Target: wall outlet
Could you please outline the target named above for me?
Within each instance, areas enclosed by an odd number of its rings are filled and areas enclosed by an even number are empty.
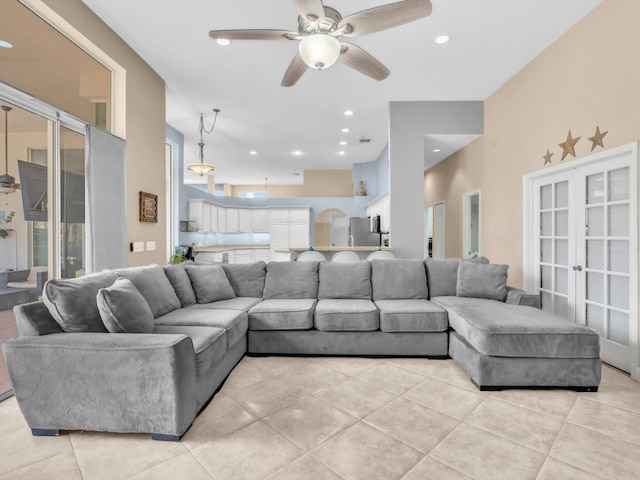
[[[146,250],[149,251],[155,251],[156,249],[156,242],[154,241],[147,241],[146,244]]]
[[[144,242],[132,242],[130,245],[130,251],[135,253],[144,251]]]

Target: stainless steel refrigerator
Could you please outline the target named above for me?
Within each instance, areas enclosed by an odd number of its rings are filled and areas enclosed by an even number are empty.
[[[380,246],[380,233],[372,233],[370,230],[370,219],[368,218],[351,217],[349,224],[349,246]]]

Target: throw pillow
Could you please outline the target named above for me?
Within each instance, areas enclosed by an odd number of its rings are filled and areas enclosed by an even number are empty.
[[[508,265],[502,265],[486,264],[471,262],[460,262],[457,274],[457,278],[456,295],[462,297],[470,297],[490,299],[501,301],[505,301],[507,294],[507,275]]]
[[[173,265],[167,265],[163,267],[166,275],[174,289],[176,294],[180,301],[183,308],[197,303],[194,291],[193,290],[190,279],[185,269],[187,262]],[[188,264],[192,265],[194,264],[190,260]]]
[[[488,264],[489,260],[485,257],[469,257],[461,259],[456,258],[441,260],[435,260],[431,258],[427,258],[424,262],[427,270],[428,285],[430,298],[442,296],[456,296],[457,275],[458,267],[461,262],[471,262]]]
[[[188,274],[196,297],[197,303],[204,304],[237,297],[227,278],[221,265],[204,265],[200,266],[194,265],[187,265],[185,268]]]
[[[110,333],[152,333],[154,325],[154,317],[147,302],[131,281],[125,278],[118,277],[111,287],[99,289],[97,296],[97,303],[101,318],[105,326]]]

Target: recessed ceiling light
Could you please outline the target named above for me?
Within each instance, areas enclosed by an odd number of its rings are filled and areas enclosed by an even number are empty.
[[[231,42],[229,39],[223,38],[218,38],[217,40],[216,38],[216,43],[221,46],[228,46],[232,43]]]
[[[13,48],[13,45],[9,42],[4,40],[0,40],[0,47],[5,48]]]
[[[345,145],[348,143],[345,141],[340,141],[339,144],[341,145]]]
[[[342,156],[346,155],[345,154],[345,151],[339,151],[338,154]]]
[[[343,113],[347,116],[351,116],[355,113],[351,110],[347,110]]]
[[[442,35],[435,38],[435,43],[438,44],[443,44],[447,43],[450,39],[451,38],[447,35]]]
[[[344,133],[348,133],[350,131],[349,128],[343,128],[341,131]]]
[[[257,151],[253,150],[249,152],[251,156],[252,155],[257,155]]]
[[[303,153],[299,150],[296,150],[292,152],[293,154],[293,155],[297,156],[301,156],[302,154]]]
[[[440,152],[442,150],[435,148],[437,149],[433,149],[433,152],[436,153]]]

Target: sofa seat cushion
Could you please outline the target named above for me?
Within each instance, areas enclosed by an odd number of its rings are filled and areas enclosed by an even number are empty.
[[[447,314],[444,309],[432,302],[427,300],[414,299],[412,300],[378,300],[375,303],[380,312],[380,330],[384,332],[442,332],[448,330],[448,325]]]
[[[231,299],[221,300],[205,304],[196,304],[188,307],[192,309],[224,309],[239,310],[247,312],[254,306],[263,301],[262,298],[254,297],[236,297]]]
[[[227,346],[230,348],[243,338],[246,334],[248,327],[248,318],[245,312],[238,310],[208,309],[199,309],[194,306],[189,307],[178,310],[158,318],[155,321],[156,326],[185,326],[214,327],[221,328],[226,332],[227,340]]]
[[[317,330],[326,331],[374,331],[379,329],[380,324],[378,311],[375,305],[371,300],[357,299],[320,299],[316,305],[314,321],[314,325]]]
[[[251,308],[248,313],[249,317],[249,330],[304,330],[313,328],[313,316],[316,299],[271,299],[265,300]]]
[[[586,326],[559,318],[548,313],[531,307],[512,305],[485,299],[446,296],[431,299],[447,311],[450,325],[463,338],[480,353],[492,356],[548,358],[595,358],[599,356],[599,336]]]
[[[184,326],[156,325],[154,329],[154,333],[159,334],[178,334],[185,335],[191,338],[194,348],[196,364],[196,376],[200,376],[203,373],[207,372],[212,366],[223,358],[227,350],[227,342],[224,328],[195,326]]]

